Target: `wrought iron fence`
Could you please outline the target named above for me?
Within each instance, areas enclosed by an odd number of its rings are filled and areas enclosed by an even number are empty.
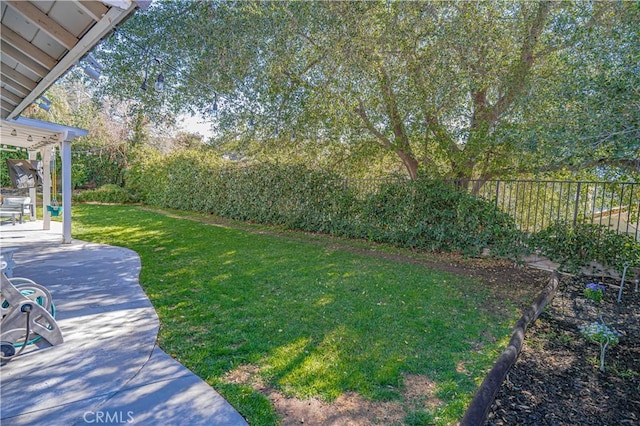
[[[619,233],[628,233],[640,242],[640,183],[603,182],[587,181],[515,180],[498,180],[484,181],[467,180],[463,181],[447,181],[456,187],[485,198],[513,217],[520,230],[531,233],[539,231],[552,224],[560,221],[573,224],[590,223],[607,227]],[[391,179],[382,180],[347,180],[344,184],[356,189],[359,195],[374,192]]]
[[[634,238],[639,239],[640,209],[640,184],[636,183],[569,181],[529,181],[523,180],[501,181],[487,181],[479,187],[476,182],[477,194],[491,201],[514,218],[520,229],[526,232],[536,232],[558,221],[575,224],[580,223],[590,223],[605,226],[617,232],[631,234]],[[474,182],[471,182],[469,188],[473,187]]]

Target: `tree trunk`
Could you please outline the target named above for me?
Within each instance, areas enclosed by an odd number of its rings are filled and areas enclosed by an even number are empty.
[[[419,164],[417,160],[410,155],[405,152],[401,150],[395,151],[402,161],[408,173],[411,180],[416,180],[418,176],[418,166]]]

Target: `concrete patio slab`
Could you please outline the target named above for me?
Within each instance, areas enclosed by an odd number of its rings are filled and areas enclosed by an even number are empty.
[[[54,425],[114,424],[153,425],[247,425],[242,416],[211,387],[156,346],[159,321],[154,309],[139,284],[140,260],[136,253],[127,249],[77,241],[66,245],[61,244],[61,224],[53,222],[51,231],[42,231],[40,222],[27,222],[23,224],[0,226],[0,248],[16,248],[14,276],[32,279],[50,289],[56,309],[56,318],[64,338],[64,343],[55,347],[37,348],[33,344],[21,355],[0,368],[0,423],[15,425],[39,424]]]

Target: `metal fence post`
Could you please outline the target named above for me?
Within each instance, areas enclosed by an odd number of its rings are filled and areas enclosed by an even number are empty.
[[[577,223],[577,219],[579,206],[579,202],[581,190],[581,186],[582,182],[578,182],[577,185],[576,195],[575,200],[574,206],[573,223],[574,227]]]

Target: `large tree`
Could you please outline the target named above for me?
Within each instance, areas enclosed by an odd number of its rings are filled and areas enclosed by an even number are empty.
[[[532,167],[551,168],[572,163],[599,162],[638,167],[629,156],[638,156],[639,117],[638,96],[638,32],[640,13],[634,3],[476,2],[162,2],[129,20],[104,46],[104,60],[110,60],[106,90],[113,95],[142,98],[152,111],[195,112],[217,117],[217,136],[220,141],[259,141],[264,144],[292,144],[313,152],[339,146],[341,152],[374,145],[398,156],[411,179],[422,173],[449,177],[487,179]],[[159,71],[166,78],[164,91],[138,90],[145,77],[151,83]],[[596,144],[598,159],[586,156]]]

